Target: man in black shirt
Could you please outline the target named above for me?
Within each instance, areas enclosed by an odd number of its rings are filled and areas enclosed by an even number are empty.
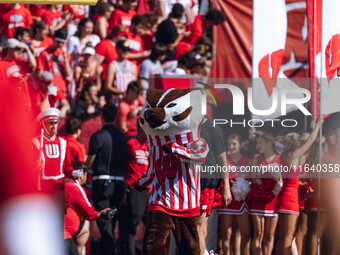
[[[180,29],[182,25],[181,21],[184,10],[183,6],[181,4],[177,3],[173,5],[172,11],[168,19],[164,20],[158,27],[156,34],[155,32],[156,43],[161,43],[167,46],[168,51],[167,52],[167,56],[165,61],[175,59],[175,49],[178,44],[183,38],[183,37],[188,36],[191,32],[186,32],[182,29]]]
[[[113,124],[117,110],[113,104],[106,104],[102,109],[102,122],[103,126],[101,130],[91,136],[86,164],[89,168],[93,169],[93,177],[92,198],[94,207],[96,211],[100,211],[106,208],[110,208],[114,207],[118,208],[118,212],[117,217],[119,222],[121,216],[119,212],[119,208],[125,196],[126,187],[123,176],[124,176],[125,161],[127,150],[127,142],[124,134],[117,130]],[[116,252],[113,235],[116,221],[116,216],[112,220],[104,221],[96,221],[101,234],[100,249],[99,255],[107,254],[114,255]],[[121,228],[125,226],[118,226]]]
[[[205,249],[205,243],[204,230],[211,212],[215,196],[216,190],[219,188],[221,180],[219,177],[223,178],[223,187],[221,197],[222,195],[222,205],[225,207],[230,203],[232,198],[229,183],[229,179],[227,174],[222,174],[219,176],[216,174],[215,176],[208,173],[201,173],[201,180],[200,178],[201,192],[200,197],[201,213],[198,224],[198,228],[200,243],[201,254],[208,254],[207,250],[203,253]],[[210,149],[205,162],[204,162],[203,166],[214,166],[219,165],[222,167],[227,166],[227,162],[226,145],[225,147],[226,140],[221,129],[218,126],[214,127],[213,122],[205,118],[200,130],[200,135],[207,143]]]

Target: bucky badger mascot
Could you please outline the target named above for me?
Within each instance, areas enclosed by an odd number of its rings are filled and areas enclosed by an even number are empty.
[[[139,119],[140,125],[147,134],[151,158],[149,170],[132,186],[142,192],[146,192],[150,189],[151,195],[149,203],[149,210],[146,231],[145,244],[146,254],[154,255],[169,255],[170,233],[173,232],[179,254],[192,255],[200,255],[199,240],[197,229],[197,219],[200,214],[200,185],[198,165],[204,162],[208,153],[208,147],[206,143],[199,135],[199,127],[203,119],[201,112],[202,105],[201,100],[201,91],[197,89],[180,89],[158,90],[152,89],[147,92],[146,102]]]

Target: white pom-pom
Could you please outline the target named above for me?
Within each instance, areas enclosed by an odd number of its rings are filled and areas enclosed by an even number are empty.
[[[283,182],[282,181],[278,181],[275,185],[272,191],[274,195],[276,195],[281,191],[283,184]]]
[[[233,191],[233,196],[236,201],[241,201],[245,200],[250,190],[250,186],[247,180],[243,177],[236,177],[231,188],[232,193]]]

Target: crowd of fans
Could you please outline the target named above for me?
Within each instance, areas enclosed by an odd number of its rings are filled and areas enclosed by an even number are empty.
[[[204,77],[208,75],[212,53],[212,39],[208,27],[219,24],[225,21],[224,13],[212,8],[206,13],[198,15],[198,3],[186,1],[175,3],[164,1],[156,3],[145,3],[151,10],[141,10],[138,0],[126,0],[113,3],[100,0],[96,6],[70,5],[46,5],[2,4],[0,14],[1,39],[0,44],[1,57],[0,62],[0,72],[3,77],[19,81],[21,85],[19,89],[35,116],[46,107],[43,103],[47,86],[57,86],[61,96],[65,96],[69,105],[66,109],[67,113],[83,119],[95,113],[107,102],[113,102],[117,107],[124,97],[128,84],[132,81],[138,81],[142,88],[139,94],[143,97],[149,86],[149,79],[156,74],[195,74],[199,77]],[[91,94],[91,102],[85,112],[78,112],[79,108],[74,106],[81,104],[84,110],[83,100],[89,101],[87,93]],[[53,82],[47,85],[42,74],[49,71],[53,76]],[[97,95],[86,90],[91,87],[92,82],[96,85]],[[66,118],[64,109],[61,118]]]
[[[138,115],[145,102],[146,92],[154,75],[195,75],[197,79],[203,79],[209,75],[212,57],[212,39],[211,26],[223,23],[226,19],[221,11],[203,6],[204,2],[163,0],[146,2],[135,0],[118,0],[113,3],[102,0],[95,6],[2,4],[0,10],[1,46],[0,79],[12,82],[21,100],[35,117],[49,107],[50,101],[47,92],[56,87],[55,105],[61,112],[55,115],[60,119],[68,119],[66,126],[68,150],[74,145],[81,154],[80,158],[70,158],[66,155],[65,175],[69,178],[65,185],[68,207],[90,220],[100,220],[100,215],[114,207],[118,207],[119,234],[120,238],[118,249],[122,254],[135,254],[135,244],[134,236],[140,220],[145,220],[148,196],[126,187],[125,182],[121,182],[113,204],[102,204],[99,181],[105,186],[111,185],[111,177],[116,181],[122,181],[124,176],[128,187],[147,169],[149,155],[145,136],[137,124]],[[274,237],[278,237],[277,244],[277,254],[302,254],[303,248],[310,254],[315,254],[317,242],[316,207],[318,186],[316,180],[290,179],[274,178],[262,179],[257,176],[242,176],[252,182],[252,188],[247,198],[235,200],[226,208],[221,208],[217,190],[215,205],[220,216],[219,247],[222,254],[271,254],[274,246]],[[315,159],[328,160],[339,143],[336,136],[337,129],[326,135],[323,154],[318,156],[316,134],[322,123],[321,119],[309,137],[308,132],[273,135],[261,132],[251,133],[247,142],[243,142],[239,134],[233,134],[222,142],[221,152],[228,152],[228,165],[241,166],[271,164],[314,164]],[[85,161],[85,149],[76,142],[81,132],[81,122],[102,114],[103,126],[115,125],[114,133],[120,131],[120,135],[116,135],[113,144],[122,151],[126,146],[126,152],[114,160],[118,170],[125,167],[128,172],[115,173],[107,179],[99,179],[100,173],[96,175],[92,208],[80,185],[86,183],[87,169],[80,174],[74,170],[98,167],[98,159],[103,155],[99,148],[105,134],[99,132],[92,136],[86,165],[74,166],[73,160]],[[73,245],[72,254],[80,253],[89,237],[88,222],[83,224],[71,222],[72,228],[64,238]],[[100,253],[105,254],[116,249],[109,244],[113,239],[114,224],[97,221],[102,235]],[[327,234],[326,205],[321,215],[321,234]],[[199,237],[206,236],[204,223]],[[232,188],[237,176],[230,176]],[[78,198],[68,195],[77,192]],[[55,129],[49,138],[56,136]],[[136,150],[140,153],[136,159]],[[330,239],[321,239],[326,243]],[[290,205],[285,204],[288,198]]]

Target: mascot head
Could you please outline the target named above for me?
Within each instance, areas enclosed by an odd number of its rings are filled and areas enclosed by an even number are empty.
[[[147,96],[145,104],[140,115],[139,121],[141,126],[146,133],[153,136],[162,136],[174,134],[179,134],[187,132],[196,132],[203,119],[202,110],[202,92],[198,89],[172,89],[166,90],[148,89]]]

